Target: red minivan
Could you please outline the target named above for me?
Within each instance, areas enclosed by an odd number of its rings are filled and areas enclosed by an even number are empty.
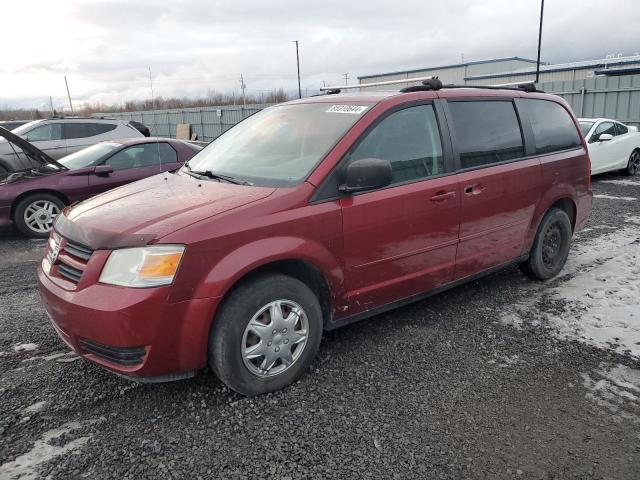
[[[138,380],[163,381],[189,377],[208,364],[225,384],[244,395],[253,395],[280,389],[301,377],[318,351],[323,331],[395,308],[515,263],[533,279],[546,280],[558,274],[566,261],[573,233],[585,225],[591,209],[590,161],[576,121],[567,103],[555,96],[513,88],[457,88],[428,83],[398,91],[324,95],[267,108],[239,124],[211,143],[178,171],[168,172],[119,188],[66,209],[57,219],[38,273],[42,301],[59,336],[78,354],[115,372]]]

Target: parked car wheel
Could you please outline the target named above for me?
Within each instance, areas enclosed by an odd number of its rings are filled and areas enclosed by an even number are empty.
[[[535,280],[547,280],[557,275],[565,265],[570,247],[572,235],[572,226],[568,216],[564,210],[557,208],[552,208],[544,216],[537,232],[529,259],[520,265],[523,272]]]
[[[17,204],[14,215],[14,222],[19,231],[25,235],[35,238],[44,238],[48,237],[56,216],[60,213],[65,206],[64,202],[59,198],[51,194],[43,193],[37,193],[28,196],[23,199]]]
[[[631,154],[627,166],[623,171],[627,175],[632,176],[640,174],[640,150],[636,149]]]
[[[238,286],[225,301],[213,322],[209,340],[209,364],[220,379],[232,389],[244,395],[251,396],[278,390],[294,382],[305,372],[316,354],[320,344],[323,324],[321,307],[315,294],[302,281],[280,274],[267,274]]]

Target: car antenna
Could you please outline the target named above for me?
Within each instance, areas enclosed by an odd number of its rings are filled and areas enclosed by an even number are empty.
[[[153,86],[152,77],[151,67],[148,65],[150,85],[151,99],[151,103],[152,111],[155,111],[155,106]],[[162,159],[160,154],[160,150],[158,137],[157,126],[154,120],[154,124],[153,126],[156,130],[156,134],[155,136],[156,140],[157,152],[159,161],[159,165],[160,173],[162,173]],[[155,114],[154,117],[155,120]],[[165,178],[166,180],[166,175]]]

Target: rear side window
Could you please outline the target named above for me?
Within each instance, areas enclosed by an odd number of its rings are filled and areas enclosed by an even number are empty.
[[[628,133],[628,128],[622,124],[616,123],[617,135],[623,135]]]
[[[535,141],[535,152],[538,154],[543,154],[575,148],[581,146],[581,138],[569,113],[560,105],[552,101],[531,99],[521,99],[518,103],[519,108],[524,109],[531,123]]]
[[[65,138],[68,139],[87,138],[103,134],[116,129],[117,125],[116,124],[100,123],[78,123],[74,122],[72,123],[66,123],[64,127],[65,131]]]
[[[452,115],[460,161],[462,169],[477,167],[507,161],[524,156],[524,145],[520,126],[513,103],[509,101],[461,101],[459,102],[449,102],[449,108]]]
[[[350,154],[349,161],[367,158],[380,158],[390,162],[392,169],[392,184],[408,182],[440,174],[444,172],[444,160],[439,130],[433,106],[429,105],[420,105],[401,110],[391,114],[374,127]]]

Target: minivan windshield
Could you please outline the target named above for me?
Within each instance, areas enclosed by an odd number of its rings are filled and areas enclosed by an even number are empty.
[[[119,143],[107,142],[102,142],[73,153],[57,161],[69,169],[72,170],[96,165],[105,155],[123,146]]]
[[[579,124],[582,134],[582,135],[586,137],[586,136],[595,122],[586,122],[580,121]]]
[[[326,103],[280,105],[264,109],[238,124],[208,145],[188,162],[187,170],[200,171],[208,171],[259,186],[283,187],[295,185],[304,179],[339,140],[361,117],[369,109],[369,105],[334,105]]]

